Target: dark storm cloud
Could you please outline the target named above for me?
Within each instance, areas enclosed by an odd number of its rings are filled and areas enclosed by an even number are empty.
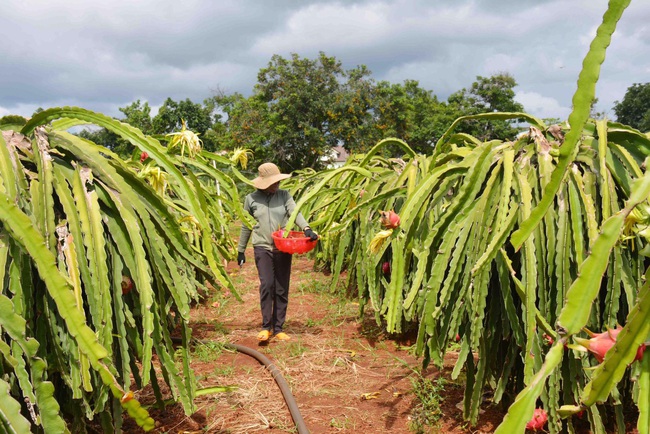
[[[581,63],[607,6],[606,0],[492,1],[297,1],[145,1],[131,2],[116,0],[20,1],[5,0],[3,7],[3,42],[0,46],[0,114],[13,113],[28,115],[37,107],[73,104],[119,116],[118,108],[140,98],[156,107],[168,97],[201,101],[217,90],[250,94],[260,68],[265,67],[273,54],[313,57],[321,51],[342,61],[346,70],[364,63],[376,78],[398,82],[413,78],[442,98],[459,89],[470,86],[478,75],[487,76],[500,72],[509,72],[518,80],[517,97],[533,115],[565,117],[568,113]],[[647,82],[650,75],[650,3],[636,0],[628,7],[610,46],[597,91],[601,106],[608,110],[633,82]]]

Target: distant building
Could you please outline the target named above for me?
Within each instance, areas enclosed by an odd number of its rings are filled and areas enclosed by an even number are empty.
[[[328,169],[334,168],[338,168],[344,165],[348,158],[350,154],[341,146],[333,146],[328,154],[321,159],[325,162]]]

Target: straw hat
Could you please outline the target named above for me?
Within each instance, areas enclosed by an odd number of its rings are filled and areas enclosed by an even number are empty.
[[[271,163],[264,163],[258,167],[259,176],[252,181],[254,186],[258,189],[263,190],[275,183],[288,178],[292,176],[288,174],[282,174],[279,169],[275,164]]]

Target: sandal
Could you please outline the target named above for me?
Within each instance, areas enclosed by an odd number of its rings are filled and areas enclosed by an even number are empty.
[[[276,334],[275,333],[274,337],[279,340],[283,341],[287,341],[291,339],[291,337],[287,334],[283,332],[280,332]]]
[[[263,342],[264,342],[268,341],[271,336],[271,332],[268,330],[264,330],[260,331],[257,337],[258,341]]]

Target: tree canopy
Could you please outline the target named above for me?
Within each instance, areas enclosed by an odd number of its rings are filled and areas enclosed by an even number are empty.
[[[489,77],[479,77],[471,86],[454,93],[445,101],[440,101],[433,91],[423,88],[417,80],[405,80],[402,84],[375,80],[367,66],[361,65],[345,71],[340,60],[321,52],[315,59],[304,58],[294,53],[288,58],[274,55],[266,67],[260,70],[250,97],[237,93],[228,94],[221,91],[199,104],[188,99],[177,101],[167,98],[154,117],[149,103],[138,100],[120,109],[124,116],[121,120],[139,128],[146,134],[161,135],[180,130],[184,121],[189,129],[199,134],[207,150],[246,148],[253,150],[252,168],[264,161],[273,161],[285,172],[306,168],[323,169],[333,146],[340,145],[352,152],[365,152],[383,138],[394,137],[404,140],[417,152],[428,154],[451,123],[460,116],[495,111],[523,111],[523,107],[514,100],[516,80],[506,72]],[[518,131],[509,121],[468,121],[458,127],[458,131],[471,134],[482,140],[514,138]],[[79,134],[124,155],[129,155],[133,150],[131,145],[105,130],[84,131]],[[388,156],[399,156],[401,150],[388,147],[382,151]]]
[[[187,128],[200,135],[204,147],[209,150],[215,150],[219,148],[216,142],[215,131],[219,129],[219,123],[221,116],[217,113],[213,113],[215,108],[214,102],[210,98],[202,104],[193,102],[189,98],[181,101],[177,101],[167,98],[155,116],[151,117],[151,108],[148,102],[142,102],[138,100],[125,107],[118,108],[125,116],[119,120],[138,128],[144,133],[150,135],[162,135],[177,131],[182,128],[182,122],[186,122]],[[109,148],[123,156],[129,155],[134,151],[134,147],[127,141],[105,129],[97,130],[82,130],[78,135]]]
[[[641,84],[637,83],[628,88],[622,101],[615,101],[614,110],[618,121],[638,129],[643,132],[650,132],[650,83]]]
[[[331,131],[337,122],[335,106],[342,90],[341,83],[346,75],[342,68],[340,61],[321,52],[316,60],[302,58],[293,53],[290,60],[277,55],[273,56],[269,65],[258,73],[258,82],[255,86],[253,99],[266,105],[264,112],[266,116],[266,144],[274,161],[284,170],[288,171],[308,167],[318,168],[321,164],[321,159],[329,149],[338,143],[338,137]]]
[[[524,106],[514,100],[515,93],[513,89],[517,86],[515,79],[509,73],[500,73],[489,77],[479,76],[469,89],[465,88],[451,95],[448,100],[453,107],[455,112],[469,115],[490,112],[524,112]],[[471,120],[459,126],[458,131],[470,134],[482,141],[494,139],[514,139],[518,131],[509,121],[485,121]]]
[[[430,153],[434,145],[454,119],[460,116],[488,111],[522,111],[523,107],[514,100],[515,79],[504,73],[491,77],[479,77],[472,87],[453,94],[448,101],[440,101],[432,91],[422,88],[417,80],[406,80],[402,83],[376,82],[367,68],[362,65],[345,72],[336,58],[320,53],[317,59],[300,58],[296,53],[289,60],[275,54],[267,67],[260,71],[253,95],[247,98],[239,94],[215,96],[215,102],[228,117],[224,128],[220,133],[220,144],[232,147],[247,147],[253,150],[257,159],[273,160],[285,171],[306,167],[321,169],[325,163],[323,159],[334,145],[338,144],[353,152],[364,152],[382,139],[392,137],[403,139],[415,150],[422,153]],[[518,131],[508,121],[467,123],[460,130],[484,139],[514,137]]]

